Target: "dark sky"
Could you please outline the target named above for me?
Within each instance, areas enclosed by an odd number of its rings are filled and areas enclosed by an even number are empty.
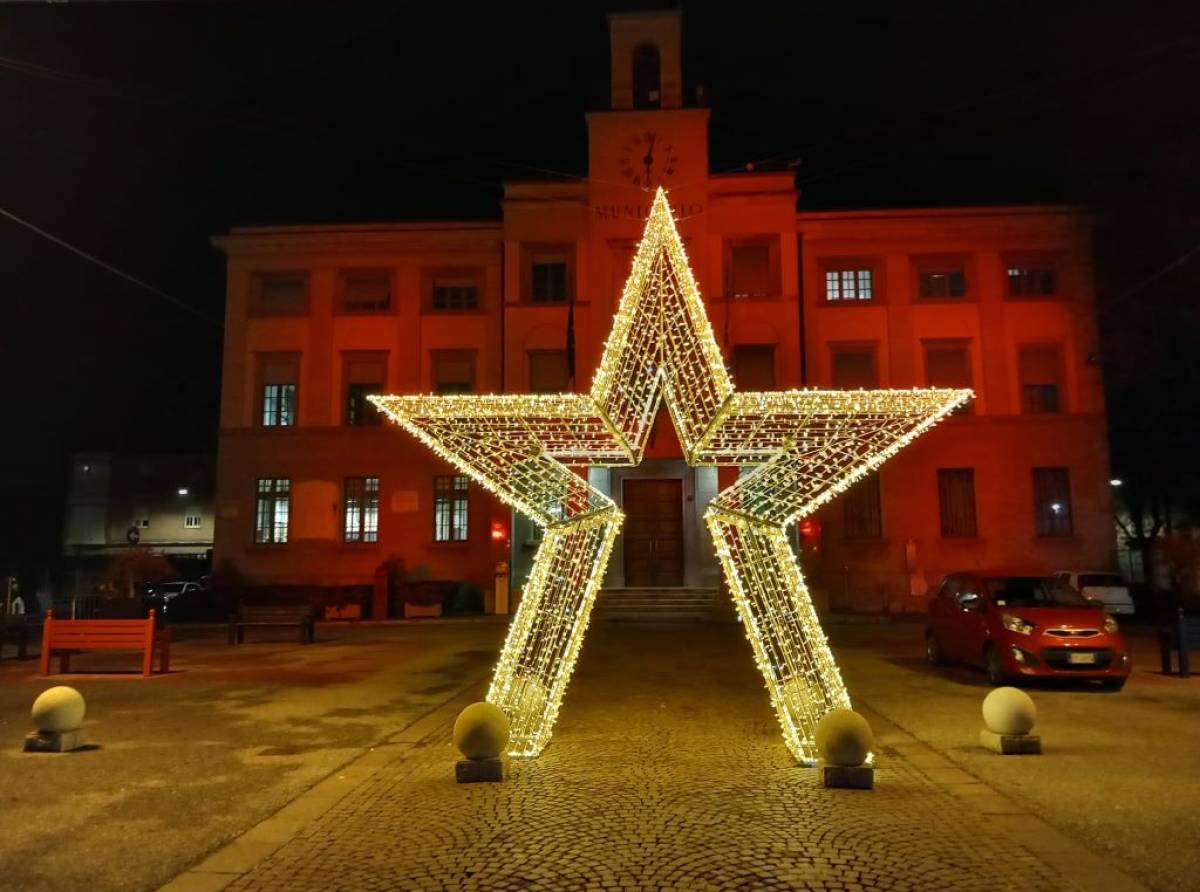
[[[4,410],[0,471],[0,565],[35,567],[56,548],[68,453],[83,448],[206,449],[214,448],[223,294],[222,261],[207,239],[235,223],[496,216],[503,177],[582,173],[585,161],[584,110],[604,107],[608,88],[606,12],[627,3],[492,4],[485,14],[460,4],[337,3],[88,4],[0,5],[0,206],[187,303],[195,315],[105,272],[6,219],[0,219],[0,396]],[[1196,408],[1176,409],[1164,423],[1161,405],[1130,395],[1200,388],[1195,355],[1200,258],[1195,256],[1131,294],[1125,292],[1200,242],[1200,13],[1195,2],[791,2],[683,5],[686,95],[702,83],[712,106],[713,167],[781,166],[797,158],[802,207],[1049,201],[1084,202],[1098,213],[1105,336],[1117,450],[1131,470],[1143,452],[1174,453],[1195,446]]]

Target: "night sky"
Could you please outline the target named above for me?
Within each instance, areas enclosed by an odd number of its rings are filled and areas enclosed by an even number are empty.
[[[145,291],[0,216],[0,397],[4,411],[0,452],[0,566],[38,575],[57,549],[70,451],[80,449],[207,450],[216,448],[224,264],[207,239],[237,223],[498,216],[502,179],[578,175],[585,171],[584,111],[607,105],[607,11],[649,4],[494,4],[482,15],[461,4],[343,3],[96,3],[0,5],[0,207],[169,294],[190,310]],[[1067,201],[1089,205],[1098,217],[1099,298],[1117,470],[1137,487],[1176,487],[1192,472],[1200,421],[1200,13],[1195,2],[792,2],[683,5],[685,96],[701,83],[712,107],[713,169],[796,167],[801,208]]]

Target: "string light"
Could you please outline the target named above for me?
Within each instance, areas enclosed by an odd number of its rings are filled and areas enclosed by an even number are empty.
[[[548,743],[623,516],[613,501],[571,469],[585,465],[626,466],[640,464],[659,405],[665,401],[689,465],[759,466],[717,496],[704,513],[723,570],[789,748],[798,761],[813,761],[815,723],[830,709],[850,702],[787,538],[787,528],[832,499],[972,396],[970,390],[926,389],[918,390],[734,392],[663,190],[658,189],[589,394],[370,397],[383,412],[458,469],[546,530],[486,697],[509,715],[511,756],[534,756]]]

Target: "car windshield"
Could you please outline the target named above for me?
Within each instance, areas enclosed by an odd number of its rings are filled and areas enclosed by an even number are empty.
[[[998,577],[987,579],[988,592],[996,606],[1026,607],[1073,606],[1090,606],[1090,602],[1063,581],[1050,577]]]
[[[154,586],[154,592],[164,594],[180,594],[185,584],[181,582],[174,582],[172,583],[164,583]]]
[[[1079,578],[1079,583],[1080,587],[1126,587],[1123,580],[1118,574],[1104,573],[1097,573],[1095,574],[1081,574]]]

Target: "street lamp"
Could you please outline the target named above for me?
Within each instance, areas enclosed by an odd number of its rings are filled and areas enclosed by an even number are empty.
[[[1119,478],[1112,478],[1109,482],[1112,487],[1119,487],[1123,485],[1123,480]]]

